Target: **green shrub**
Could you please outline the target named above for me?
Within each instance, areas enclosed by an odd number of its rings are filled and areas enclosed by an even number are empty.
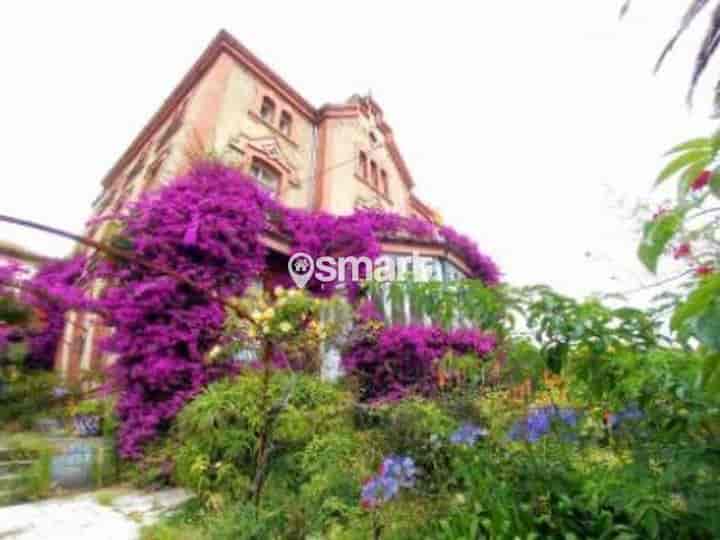
[[[176,457],[176,476],[179,483],[193,489],[212,506],[220,507],[228,501],[241,499],[248,494],[255,472],[259,433],[263,425],[263,400],[264,382],[261,373],[249,372],[239,376],[214,383],[183,410],[178,419],[177,436],[180,445]],[[307,375],[276,373],[268,382],[266,404],[285,403],[277,418],[272,438],[272,461],[279,462],[294,452],[300,451],[317,435],[330,432],[348,423],[349,396],[333,385]]]
[[[33,428],[33,424],[38,417],[51,415],[55,413],[61,416],[61,409],[56,409],[57,401],[53,395],[53,391],[60,382],[55,374],[42,371],[28,372],[12,370],[0,375],[3,382],[0,391],[0,423],[5,429],[26,430]]]
[[[412,456],[420,469],[427,488],[433,491],[439,488],[446,474],[449,458],[448,437],[459,424],[436,400],[413,398],[396,403],[387,404],[377,408],[376,413],[380,419],[378,433],[381,451],[377,458],[379,464],[383,456],[391,454]]]
[[[43,436],[22,433],[14,435],[7,440],[7,446],[10,451],[9,457],[13,460],[22,460],[33,461],[30,466],[21,470],[12,486],[12,496],[17,502],[35,500],[47,497],[51,494],[52,486],[52,459],[56,449]]]

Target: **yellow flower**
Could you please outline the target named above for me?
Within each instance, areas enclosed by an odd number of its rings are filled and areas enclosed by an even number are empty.
[[[292,297],[297,296],[299,293],[300,292],[296,289],[292,289],[287,292],[287,296]]]
[[[262,316],[262,314],[258,311],[256,310],[252,312],[251,317],[252,319],[256,321],[260,319]]]
[[[262,314],[262,318],[267,319],[272,319],[274,316],[275,312],[273,308],[269,308]]]
[[[285,291],[283,287],[281,286],[276,286],[274,290],[274,294],[279,297],[283,295]]]
[[[285,321],[283,321],[279,326],[280,331],[284,333],[288,333],[292,330],[292,326],[289,322]]]

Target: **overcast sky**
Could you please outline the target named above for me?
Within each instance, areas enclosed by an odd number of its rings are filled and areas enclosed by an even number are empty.
[[[635,258],[638,223],[627,217],[636,202],[650,195],[652,180],[663,163],[662,153],[678,141],[708,133],[715,125],[708,119],[711,79],[704,82],[692,113],[683,105],[693,57],[707,22],[704,17],[684,39],[658,77],[650,73],[656,57],[676,25],[687,2],[637,0],[627,20],[617,21],[620,0],[562,0],[507,2],[194,2],[4,2],[0,18],[0,52],[4,72],[0,93],[0,131],[3,167],[0,211],[80,232],[100,187],[101,179],[221,27],[230,31],[316,106],[370,90],[383,108],[417,184],[417,194],[441,212],[448,223],[469,234],[500,263],[507,280],[515,284],[546,282],[571,295],[629,288],[651,281]],[[0,224],[0,237],[53,256],[66,254],[72,246],[55,238]]]

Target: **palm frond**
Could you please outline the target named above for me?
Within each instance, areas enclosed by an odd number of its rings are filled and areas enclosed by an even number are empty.
[[[673,48],[676,42],[691,24],[694,20],[707,5],[710,0],[693,0],[683,17],[680,24],[679,28],[671,39],[666,45],[661,54],[655,66],[654,71],[657,73],[661,67],[664,60],[667,55]]]
[[[622,6],[620,12],[619,17],[622,19],[628,12],[630,8],[632,1],[633,0],[626,0]]]
[[[696,59],[690,86],[687,98],[688,104],[692,105],[694,91],[701,76],[704,72],[710,59],[717,49],[720,42],[720,2],[715,8],[712,16],[711,21]]]

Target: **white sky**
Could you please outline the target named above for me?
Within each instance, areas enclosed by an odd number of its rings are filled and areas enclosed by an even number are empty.
[[[440,210],[447,222],[471,236],[498,261],[511,284],[548,283],[568,294],[585,295],[597,290],[619,290],[651,282],[635,258],[637,223],[626,217],[636,202],[650,194],[651,184],[663,162],[661,154],[676,142],[707,133],[716,126],[707,117],[714,70],[704,81],[691,114],[683,104],[692,61],[706,23],[704,17],[679,45],[658,77],[650,75],[656,57],[677,23],[688,2],[637,0],[627,20],[617,21],[620,0],[566,0],[507,2],[210,2],[125,2],[5,2],[0,10],[0,55],[4,72],[0,93],[0,130],[3,170],[0,193],[0,211],[80,232],[104,175],[221,27],[229,30],[316,106],[370,90],[383,108],[416,181],[418,196]],[[51,255],[64,255],[72,246],[53,237],[0,224],[0,237]],[[616,209],[616,200],[624,200],[624,211]]]

